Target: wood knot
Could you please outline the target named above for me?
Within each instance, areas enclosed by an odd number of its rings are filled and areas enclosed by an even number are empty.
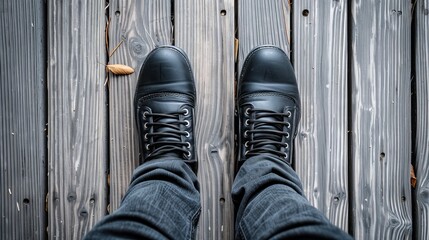
[[[392,12],[392,14],[395,14],[399,16],[402,15],[402,11],[400,10],[393,9]]]
[[[429,190],[428,188],[424,188],[418,195],[418,199],[421,203],[425,204],[429,204]]]
[[[70,203],[71,202],[76,200],[76,194],[74,193],[69,193],[67,197],[67,199]]]
[[[345,192],[341,192],[337,193],[336,195],[334,195],[332,199],[333,199],[333,202],[335,205],[340,203],[340,201],[345,200],[347,195],[346,194]]]
[[[87,218],[88,214],[88,211],[86,209],[82,209],[79,214],[81,216],[79,217],[86,218]]]
[[[130,53],[133,57],[141,59],[145,58],[149,51],[148,45],[144,44],[141,38],[133,37],[129,39],[128,44],[129,42],[129,47]]]

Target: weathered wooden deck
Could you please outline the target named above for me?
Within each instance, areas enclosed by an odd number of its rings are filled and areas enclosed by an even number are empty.
[[[133,95],[139,69],[147,54],[158,45],[173,44],[185,50],[192,63],[197,86],[197,136],[202,205],[199,232],[199,239],[233,239],[233,206],[230,196],[234,170],[234,115],[235,81],[247,52],[259,44],[275,44],[290,53],[299,83],[303,107],[302,118],[296,142],[295,167],[302,179],[305,192],[311,203],[322,211],[332,222],[359,239],[429,239],[429,69],[429,0],[210,0],[142,0],[138,1],[116,0],[90,1],[16,0],[0,1],[0,239],[79,239],[102,217],[117,208],[129,182],[132,171],[138,164],[138,144],[132,108]],[[137,72],[126,77],[106,73],[104,64],[128,64]],[[410,185],[410,166],[414,166],[417,181],[415,188]]]

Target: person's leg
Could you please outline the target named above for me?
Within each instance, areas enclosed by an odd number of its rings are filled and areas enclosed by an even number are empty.
[[[303,195],[300,180],[291,167],[291,157],[293,153],[293,140],[296,135],[300,117],[300,98],[298,88],[293,69],[288,57],[281,49],[271,46],[263,46],[255,49],[251,52],[244,63],[238,86],[238,108],[240,124],[238,172],[232,188],[232,197],[236,207],[236,239],[243,239],[348,239],[348,235],[330,223],[321,212],[311,206]]]
[[[128,191],[118,209],[99,223],[86,235],[86,239],[119,239],[191,239],[194,235],[200,212],[200,204],[199,187],[196,175],[197,165],[193,135],[195,98],[195,85],[189,61],[183,51],[174,47],[165,46],[154,49],[148,56],[142,67],[136,89],[134,101],[136,120],[140,143],[141,164],[135,171]]]
[[[195,231],[199,216],[200,210],[200,202],[199,189],[196,175],[184,161],[166,158],[147,162],[136,169],[132,181],[126,194],[123,199],[120,207],[113,213],[107,216],[101,221],[86,235],[85,239],[190,239],[194,237]]]
[[[262,155],[249,158],[241,167],[234,182],[232,190],[232,196],[234,203],[238,206],[235,227],[237,239],[350,239],[350,236],[329,222],[329,221],[320,211],[313,207],[303,195],[301,184],[297,175],[293,169],[286,163],[282,160],[272,155]]]

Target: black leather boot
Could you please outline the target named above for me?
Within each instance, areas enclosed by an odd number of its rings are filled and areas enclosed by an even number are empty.
[[[172,46],[163,46],[155,49],[148,55],[141,69],[134,98],[135,114],[140,141],[140,157],[141,163],[154,159],[165,158],[179,159],[184,160],[196,173],[197,167],[197,163],[193,132],[194,120],[194,112],[196,92],[193,75],[189,61],[185,53],[181,50]]]
[[[272,46],[262,46],[254,49],[247,57],[242,70],[238,87],[238,107],[240,123],[239,124],[239,149],[240,147],[238,166],[250,157],[262,154],[271,154],[279,157],[290,165],[293,151],[293,139],[295,138],[300,118],[300,98],[294,71],[287,55],[279,48]]]

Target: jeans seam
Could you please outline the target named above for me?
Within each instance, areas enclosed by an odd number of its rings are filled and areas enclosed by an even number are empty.
[[[188,234],[188,239],[195,239],[194,231],[196,230],[196,227],[198,223],[199,216],[201,211],[201,207],[198,208],[198,209],[191,218],[191,225],[190,232]]]
[[[243,227],[241,222],[240,221],[239,226],[240,233],[239,233],[242,239],[247,240],[247,231],[245,231]]]

